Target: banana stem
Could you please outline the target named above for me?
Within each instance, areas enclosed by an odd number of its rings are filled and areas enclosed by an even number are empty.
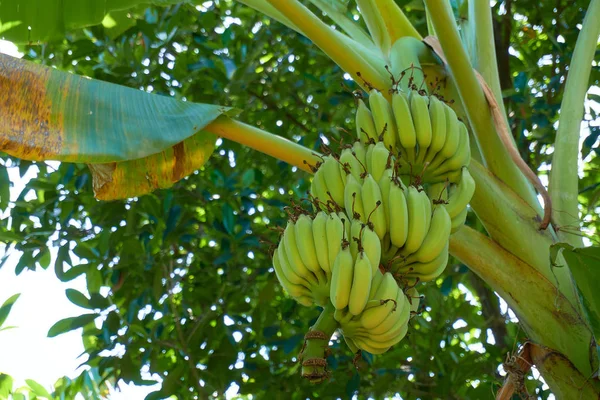
[[[347,41],[341,41],[335,31],[327,25],[316,16],[307,8],[296,0],[289,0],[285,1],[277,0],[268,0],[270,4],[300,29],[302,33],[308,38],[344,70],[351,75],[354,80],[365,89],[368,90],[370,86],[378,88],[387,88],[389,78],[376,69],[361,57]],[[383,71],[383,64],[381,68]]]
[[[277,21],[292,29],[297,32],[302,34],[302,31],[286,17],[265,0],[235,0],[241,3],[256,10],[272,19]]]
[[[344,14],[336,10],[332,4],[325,0],[308,0],[321,10],[326,13],[328,17],[332,19],[341,29],[347,33],[349,37],[364,46],[372,47],[374,44],[368,34],[354,21],[349,18]]]
[[[401,9],[394,0],[374,0],[375,5],[381,16],[390,39],[391,45],[397,40],[402,37],[409,36],[422,41],[422,37],[408,19]]]
[[[506,111],[504,106],[499,77],[495,47],[491,8],[489,2],[481,1],[468,1],[468,18],[470,23],[474,25],[474,29],[467,33],[473,35],[471,39],[474,45],[472,54],[471,56],[474,68],[481,74],[492,91],[502,113],[506,120]]]
[[[476,136],[477,142],[485,161],[487,167],[502,180],[508,184],[524,199],[533,207],[539,210],[540,206],[530,184],[511,159],[498,134],[493,134],[495,130],[491,114],[482,88],[477,78],[461,41],[453,15],[448,0],[425,0],[435,30],[439,38],[441,46],[447,58],[447,64],[458,91],[471,126]]]
[[[584,109],[584,101],[591,69],[592,63],[600,33],[600,0],[592,0],[586,13],[582,28],[578,37],[567,77],[564,94],[561,106],[558,131],[556,135],[549,186],[551,198],[555,208],[553,215],[554,220],[558,226],[580,227],[578,192],[578,186],[579,180],[578,169],[580,126]],[[577,247],[583,246],[582,237],[559,230],[558,234],[561,239]]]
[[[592,333],[585,319],[574,303],[565,296],[562,285],[558,286],[552,278],[545,276],[533,267],[507,251],[505,246],[467,226],[463,227],[450,237],[450,253],[488,283],[509,305],[516,313],[529,338],[561,353],[572,362],[571,374],[565,376],[577,375],[590,376],[594,368],[591,361],[596,354]],[[560,398],[578,399],[578,389],[570,386],[566,380],[550,383],[553,393],[571,393]]]
[[[577,303],[577,299],[568,270],[564,268],[552,269],[550,265],[550,246],[555,242],[552,230],[539,231],[538,227],[539,219],[537,212],[522,199],[510,188],[479,163],[471,159],[469,170],[476,183],[476,191],[470,203],[478,217],[491,237],[503,247],[507,249],[513,254],[537,269],[549,279],[560,282],[561,290],[568,294],[570,300]]]
[[[204,128],[207,131],[249,147],[286,162],[307,172],[312,173],[308,164],[313,165],[320,161],[319,155],[307,148],[293,142],[287,139],[232,119],[225,117],[220,117]]]
[[[304,346],[298,358],[302,364],[302,376],[314,383],[322,382],[329,376],[326,359],[328,355],[329,343],[331,337],[340,324],[335,320],[334,315],[335,309],[332,303],[328,302],[316,322],[310,329],[305,336],[305,341]]]
[[[375,44],[376,44],[383,54],[387,56],[391,47],[392,43],[384,21],[382,15],[377,8],[374,2],[376,0],[357,0],[357,4],[361,15]]]

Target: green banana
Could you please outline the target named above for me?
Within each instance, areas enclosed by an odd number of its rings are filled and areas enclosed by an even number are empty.
[[[329,248],[327,239],[326,226],[328,218],[328,214],[322,211],[317,213],[312,223],[312,231],[317,259],[320,266],[326,273],[329,277],[331,274],[331,268],[332,264],[329,263]]]
[[[461,171],[461,176],[460,180],[452,192],[448,197],[448,203],[446,208],[451,219],[458,216],[462,210],[466,208],[474,193],[475,189],[475,182],[470,173],[467,167],[463,167]]]
[[[334,262],[333,266],[330,290],[330,298],[332,303],[336,309],[343,309],[348,306],[353,278],[354,261],[352,258],[349,248],[345,246],[338,254]]]
[[[363,170],[357,158],[353,154],[353,150],[348,148],[343,150],[342,150],[339,161],[340,161],[340,169],[342,169],[342,176],[347,178],[347,172],[349,172],[357,181],[361,179],[361,174]]]
[[[452,222],[451,233],[454,233],[460,229],[465,223],[467,216],[468,212],[468,208],[465,207],[456,217],[452,218]]]
[[[325,206],[330,199],[326,192],[328,191],[323,175],[323,171],[320,167],[314,175],[312,180],[311,185],[310,191],[313,197],[317,198],[321,202],[325,204],[319,204],[319,209],[326,209]]]
[[[390,187],[389,198],[389,223],[390,239],[393,246],[400,248],[404,246],[408,238],[409,222],[408,208],[404,190],[394,182]]]
[[[294,226],[297,248],[304,264],[308,269],[314,273],[322,271],[321,267],[318,260],[313,233],[313,221],[309,216],[302,214],[298,218]]]
[[[386,148],[395,151],[397,131],[394,117],[390,103],[385,98],[382,93],[374,89],[369,92],[369,103],[378,136],[382,138]]]
[[[314,304],[314,302],[312,298],[307,296],[302,296],[295,299],[298,303],[306,307],[312,307]]]
[[[288,281],[296,285],[300,285],[308,288],[312,285],[303,277],[298,275],[296,271],[292,268],[288,260],[285,249],[285,245],[282,241],[279,245],[277,249],[277,255],[281,269],[284,275]]]
[[[358,180],[352,175],[347,176],[344,196],[344,200],[346,213],[354,219],[366,220],[366,216],[364,208],[362,192],[362,187]]]
[[[374,273],[372,278],[371,285],[369,293],[369,299],[373,299],[383,280],[384,274],[378,269],[376,269]]]
[[[352,286],[349,299],[348,306],[349,312],[354,315],[360,315],[369,299],[368,297],[370,289],[373,273],[371,263],[368,257],[363,253],[359,253],[356,259],[354,266]]]
[[[345,212],[341,211],[340,210],[337,214],[341,221],[344,228],[344,234],[343,239],[347,241],[350,241],[351,227],[352,220]]]
[[[356,114],[356,123],[357,137],[361,142],[366,144],[378,140],[378,135],[372,114],[363,101],[359,98]]]
[[[421,197],[426,214],[425,213],[426,217],[425,230],[428,231],[430,226],[432,215],[432,210],[431,208],[432,204],[425,190],[422,190],[418,193]]]
[[[361,242],[364,252],[369,260],[373,270],[373,274],[377,269],[378,271],[381,260],[381,241],[375,232],[368,227],[369,226],[365,226],[362,230]]]
[[[305,279],[310,283],[314,285],[318,285],[318,277],[305,266],[299,253],[296,243],[295,229],[293,221],[288,221],[282,239],[284,243],[287,259],[290,266],[297,275]]]
[[[434,200],[439,200],[443,201],[447,203],[448,197],[447,182],[439,182],[435,183],[429,185],[427,189],[427,194],[430,199],[433,203]]]
[[[436,279],[444,270],[447,264],[449,257],[448,251],[449,243],[448,242],[434,260],[425,263],[417,262],[400,267],[395,273],[400,274],[405,278],[418,278],[424,282]]]
[[[326,156],[325,161],[318,170],[323,170],[323,176],[328,195],[327,200],[332,199],[340,207],[344,207],[344,192],[346,177],[346,175],[341,173],[339,162],[331,156]]]
[[[415,129],[409,103],[408,96],[404,91],[399,91],[399,92],[392,94],[392,109],[394,114],[400,146],[404,149],[408,162],[414,164],[416,157],[416,148],[417,142]]]
[[[383,334],[393,328],[397,324],[403,324],[407,322],[409,318],[410,314],[410,308],[407,299],[402,290],[398,290],[397,294],[395,298],[396,302],[396,309],[390,312],[382,322],[375,327],[370,329],[369,332],[370,335],[378,335]]]
[[[432,139],[432,130],[428,107],[428,98],[419,94],[417,91],[411,91],[409,96],[411,112],[415,128],[417,144],[418,144],[418,155],[416,160],[416,164],[422,164],[428,147],[430,146]]]
[[[362,174],[366,173],[366,159],[367,145],[364,144],[358,141],[357,141],[353,143],[352,150],[355,157],[359,162],[360,166],[359,173],[359,177],[363,175]]]
[[[334,213],[328,215],[329,216],[326,223],[326,231],[328,247],[328,254],[329,264],[332,265],[336,259],[339,252],[340,252],[342,245],[342,241],[344,237],[345,233],[344,225],[338,215]]]
[[[373,151],[375,148],[375,144],[371,144],[367,146],[366,145],[365,161],[365,165],[367,173],[369,173],[370,168],[372,161],[372,157]],[[362,174],[362,178],[366,177],[367,174]]]
[[[380,189],[382,197],[382,204],[384,211],[386,223],[386,231],[389,232],[390,224],[390,211],[389,196],[390,188],[392,184],[393,173],[392,169],[386,169],[382,174],[382,175],[378,182]]]
[[[442,204],[440,204],[435,207],[428,232],[420,248],[415,253],[408,257],[407,262],[414,262],[427,263],[437,258],[448,242],[450,235],[451,227],[452,223],[451,218],[446,210],[446,207]]]
[[[434,157],[443,147],[446,139],[446,114],[443,103],[435,96],[431,96],[430,99],[429,109],[432,131],[432,139],[431,144],[424,159],[424,163],[430,163]]]
[[[389,301],[384,304],[369,308],[364,310],[360,318],[360,322],[363,327],[368,330],[372,329],[379,325],[389,314],[395,307],[395,301]],[[394,277],[391,273],[386,272],[373,300],[377,300],[382,301],[391,299],[396,300],[399,288]]]
[[[362,350],[366,351],[374,355],[377,355],[382,354],[388,351],[390,347],[386,348],[378,348],[372,347],[369,343],[365,342],[364,338],[362,337],[354,337],[353,340],[356,345]]]
[[[459,169],[464,166],[468,166],[470,162],[470,157],[471,153],[469,135],[466,127],[464,124],[460,124],[460,142],[456,153],[451,158],[447,159],[435,170],[435,174],[431,179],[437,180],[435,179],[441,180],[448,174]]]
[[[416,252],[421,245],[427,233],[427,213],[430,212],[425,206],[423,199],[417,188],[413,186],[408,186],[406,193],[406,200],[408,211],[408,232],[406,241],[402,249],[402,253],[406,256],[415,252]]]
[[[380,181],[383,174],[386,169],[391,167],[391,162],[393,162],[390,151],[386,148],[383,142],[377,142],[373,149],[371,154],[370,163],[367,167],[369,172],[373,177],[376,181]],[[390,165],[388,165],[388,161],[390,161]]]
[[[458,119],[455,112],[447,104],[443,103],[446,120],[446,136],[444,144],[442,148],[435,156],[428,167],[426,175],[430,175],[435,174],[438,167],[446,160],[452,157],[457,152],[460,141],[460,130],[461,132],[460,124],[463,124]]]
[[[353,257],[355,260],[359,252],[358,247],[358,242],[362,237],[363,223],[359,220],[353,219],[351,223],[351,228],[349,237],[348,241],[350,242],[350,250]]]
[[[340,325],[344,325],[349,323],[349,322],[354,316],[348,310],[348,308],[345,308],[341,309],[336,309],[334,312],[334,319],[340,323]]]
[[[397,323],[389,331],[381,335],[370,335],[367,337],[363,338],[363,341],[369,345],[372,349],[389,350],[393,346],[400,342],[406,335],[408,328],[408,324],[406,323],[403,324]],[[406,311],[407,314],[410,314],[410,311]]]
[[[355,354],[360,350],[356,344],[354,343],[353,339],[343,335],[345,341],[347,345],[353,354]]]
[[[361,191],[365,215],[365,220],[362,222],[371,222],[378,237],[381,239],[385,236],[387,228],[387,222],[385,218],[381,193],[379,186],[372,176],[369,174],[364,180],[362,186],[362,191]]]
[[[291,283],[286,277],[282,270],[279,260],[278,254],[276,252],[273,257],[273,264],[276,275],[278,280],[283,288],[290,296],[294,298],[305,297],[310,297],[311,295],[310,291],[304,286]]]

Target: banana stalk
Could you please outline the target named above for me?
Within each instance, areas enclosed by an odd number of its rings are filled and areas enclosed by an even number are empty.
[[[577,40],[565,87],[561,108],[558,131],[556,135],[550,180],[550,195],[556,210],[553,215],[554,221],[560,226],[575,226],[579,228],[579,216],[578,185],[579,181],[578,168],[580,125],[583,113],[584,100],[587,89],[592,64],[592,60],[596,53],[597,44],[600,33],[600,0],[592,0],[586,14],[583,25]],[[559,238],[575,246],[583,246],[581,237],[559,232]]]
[[[348,42],[340,38],[341,33],[337,32],[322,21],[297,0],[289,0],[285,1],[275,0],[268,0],[271,6],[297,26],[303,34],[307,37],[344,70],[348,72],[356,82],[364,86],[365,80],[374,87],[383,88],[388,85],[386,76],[382,75],[359,54],[354,47],[349,45]],[[358,43],[349,38],[347,40],[357,44]]]
[[[581,375],[588,377],[597,369],[597,359],[596,348],[592,333],[576,304],[564,294],[563,284],[558,285],[553,277],[546,276],[535,268],[506,251],[504,246],[469,227],[465,226],[450,238],[450,250],[452,254],[488,283],[507,303],[516,314],[530,339],[565,355],[571,365],[570,369],[574,376]],[[569,384],[551,385],[552,390],[564,392],[570,386],[571,395],[560,397],[567,399],[578,399],[581,393]],[[585,396],[580,398],[597,398],[597,395],[590,397]],[[546,367],[552,368],[549,362]]]
[[[489,134],[496,131],[492,120],[491,113],[483,111],[489,108],[483,91],[478,81],[470,61],[462,44],[449,2],[445,0],[425,0],[426,8],[431,11],[430,16],[447,59],[450,74],[458,90],[461,100],[464,105],[470,124],[477,139],[478,146],[484,157],[487,167],[504,182],[507,182],[514,191],[530,205],[539,210],[540,206],[532,187],[523,174],[511,159],[498,134]]]
[[[326,379],[329,375],[327,370],[326,351],[331,337],[340,324],[334,319],[335,307],[330,303],[325,306],[316,322],[309,330],[305,337],[305,345],[298,358],[302,366],[301,375],[313,383],[319,383]]]

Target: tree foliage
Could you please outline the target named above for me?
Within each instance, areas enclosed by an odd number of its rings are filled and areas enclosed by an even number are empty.
[[[409,336],[387,354],[375,357],[365,354],[357,370],[343,341],[336,341],[328,361],[333,373],[330,384],[313,387],[301,379],[296,361],[306,331],[318,316],[318,310],[303,308],[284,295],[270,267],[269,244],[277,241],[277,226],[284,225],[287,200],[303,198],[309,186],[308,174],[229,141],[219,141],[215,153],[203,168],[171,188],[124,201],[98,202],[93,196],[90,172],[85,165],[34,163],[3,156],[3,164],[23,174],[32,167],[40,171],[10,207],[10,217],[0,221],[0,238],[8,244],[3,261],[9,252],[23,251],[15,271],[51,267],[49,245],[60,247],[54,269],[63,282],[85,274],[88,293],[68,291],[67,298],[89,312],[57,323],[48,334],[52,336],[81,327],[89,366],[97,368],[99,376],[143,385],[155,383],[149,375],[159,374],[163,388],[147,398],[207,398],[213,394],[220,398],[235,381],[241,396],[285,398],[347,398],[356,392],[376,398],[399,393],[405,398],[490,398],[501,382],[500,365],[524,338],[519,326],[501,306],[496,294],[465,266],[452,259],[444,275],[423,289],[425,299],[421,314],[413,320]],[[63,40],[24,48],[25,58],[67,71],[189,101],[226,105],[243,110],[242,120],[317,150],[323,142],[335,146],[352,135],[355,84],[307,39],[236,2],[207,2],[206,8],[187,5],[139,8],[132,12],[133,18],[114,27],[95,26],[72,32]],[[587,2],[583,1],[547,3],[509,0],[497,3],[493,9],[501,79],[512,130],[522,154],[534,169],[544,170],[551,161],[551,148],[568,64]],[[596,211],[600,197],[598,126],[593,125],[596,115],[592,108],[586,118],[591,129],[582,150],[585,161],[580,197],[587,233],[597,236],[600,225]],[[400,1],[419,30],[425,33],[424,11],[420,1]],[[540,380],[527,382],[540,398],[549,397]],[[600,66],[594,65],[591,84],[599,84]],[[8,177],[1,169],[0,186],[7,187]]]

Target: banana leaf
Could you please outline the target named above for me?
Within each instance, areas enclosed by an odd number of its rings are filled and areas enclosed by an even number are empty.
[[[165,6],[185,2],[181,0],[9,0],[0,2],[0,37],[18,44],[37,42],[44,42],[56,39],[62,39],[69,30],[100,24],[108,13],[126,10],[141,5],[153,5]]]
[[[226,107],[182,101],[60,71],[0,53],[0,150],[18,158],[29,160],[53,160],[91,164],[96,197],[104,200],[131,197],[147,193],[155,189],[167,187],[201,167],[213,152],[216,137],[202,129],[221,115],[234,116],[236,111]]]

